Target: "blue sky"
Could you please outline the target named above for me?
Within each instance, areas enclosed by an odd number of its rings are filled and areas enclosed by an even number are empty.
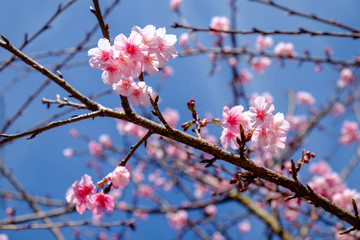
[[[5,166],[12,171],[14,175],[29,193],[40,195],[50,194],[54,198],[63,199],[67,188],[84,174],[89,172],[95,175],[94,171],[85,167],[84,163],[90,156],[83,156],[67,159],[62,154],[62,150],[67,147],[86,149],[88,144],[69,137],[69,129],[73,127],[95,139],[102,133],[108,133],[117,143],[122,141],[115,127],[115,121],[111,119],[94,119],[65,126],[40,134],[31,140],[19,139],[3,148],[1,153],[5,160]],[[209,77],[210,64],[206,55],[172,59],[168,64],[174,68],[175,75],[165,80],[160,94],[162,101],[160,108],[172,107],[179,110],[182,122],[189,120],[190,116],[185,103],[192,98],[196,99],[197,108],[200,114],[211,112],[216,117],[221,117],[222,109],[225,104],[231,101],[231,92],[227,85],[231,79],[230,71],[226,64],[222,63],[223,70]],[[287,112],[287,89],[310,91],[316,98],[316,106],[322,106],[333,89],[339,74],[337,69],[330,65],[323,65],[324,71],[315,74],[313,63],[304,63],[300,68],[295,61],[286,61],[286,68],[281,68],[278,61],[274,61],[264,75],[254,73],[252,83],[244,88],[248,93],[269,91],[274,97],[276,111]],[[82,40],[96,22],[95,16],[88,11],[92,1],[78,0],[52,23],[52,27],[31,43],[24,50],[25,54],[72,47]],[[122,0],[106,21],[110,27],[110,34],[112,38],[121,33],[128,35],[132,27],[136,25],[143,27],[150,24],[160,27],[166,26],[168,32],[179,36],[184,30],[167,27],[177,20],[177,16],[169,11],[169,0]],[[14,46],[18,46],[23,42],[25,32],[33,35],[54,12],[61,1],[21,0],[3,1],[0,10],[0,33],[6,36]],[[342,29],[294,16],[288,16],[282,11],[252,1],[238,1],[237,29],[248,29],[255,27],[267,30],[279,29],[284,30],[294,30],[300,26],[315,30],[342,31]],[[346,60],[350,60],[360,52],[358,40],[329,37],[289,36],[277,35],[273,37],[275,44],[281,41],[294,43],[296,52],[302,55],[305,47],[315,56],[324,56],[324,47],[330,45],[334,51],[334,57]],[[359,14],[360,2],[354,0],[343,3],[334,0],[302,1],[283,1],[277,2],[299,10],[332,19],[360,28]],[[229,16],[230,11],[226,0],[217,1],[203,0],[184,0],[181,10],[191,26],[207,27],[213,16]],[[31,104],[22,115],[9,129],[7,134],[25,130],[61,110],[53,106],[49,110],[41,102],[41,97],[54,99],[56,94],[67,95],[52,82]],[[45,79],[41,74],[29,73],[5,92],[1,91],[2,111],[6,119],[12,115],[32,91],[38,87]],[[86,95],[106,89],[101,80],[101,72],[86,64],[75,68],[61,70],[66,80]],[[346,114],[340,118],[324,120],[336,127],[324,133],[315,130],[305,146],[316,152],[320,158],[328,152],[329,146],[333,146],[336,142],[338,127],[345,119],[354,119],[351,114]],[[173,236],[173,231],[168,228],[165,218],[156,216],[153,220],[144,222],[139,221],[136,232],[131,234],[132,239],[146,238],[149,231],[155,234],[153,238],[167,239]],[[350,158],[353,146],[349,148],[339,147],[330,162],[335,169],[341,169]],[[17,61],[12,68],[7,69],[0,73],[0,90],[20,74],[16,66],[25,66]],[[39,239],[49,239],[50,233],[43,231],[31,231],[26,233],[12,232],[5,232],[13,239],[33,236]],[[119,98],[114,93],[99,100],[102,104],[114,108],[119,106]],[[250,48],[254,49],[256,35],[237,36],[239,45],[249,44]],[[207,33],[197,33],[198,39],[206,46],[210,46],[214,38]],[[348,184],[354,189],[357,185],[359,168],[355,168]],[[60,62],[64,56],[39,59],[45,65]],[[88,61],[87,52],[82,52],[71,62]],[[15,202],[19,214],[26,213],[30,210],[19,202]],[[166,230],[153,231],[154,222],[162,223]],[[0,185],[6,189],[9,185],[5,177],[0,177]],[[1,48],[0,59],[6,59],[11,55]],[[102,33],[98,31],[90,41],[94,45]],[[1,210],[11,203],[0,201]],[[156,76],[152,79],[147,79],[150,85],[160,77]],[[247,65],[244,57],[239,65],[245,68]],[[71,231],[65,229],[66,236],[71,237]],[[101,1],[103,7],[112,1]],[[0,218],[4,217],[3,211],[0,210]],[[217,128],[214,134],[221,134]]]

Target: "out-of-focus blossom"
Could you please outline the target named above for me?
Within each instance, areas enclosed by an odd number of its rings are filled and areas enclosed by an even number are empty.
[[[273,40],[271,36],[264,37],[263,35],[259,35],[256,39],[256,48],[259,50],[263,50],[272,46],[273,44]]]
[[[264,73],[265,70],[270,66],[271,62],[270,58],[266,57],[262,57],[258,58],[253,58],[250,63],[251,66],[254,71],[258,73]]]

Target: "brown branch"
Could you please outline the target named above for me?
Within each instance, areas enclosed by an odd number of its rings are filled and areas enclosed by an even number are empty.
[[[263,221],[264,221],[267,226],[275,233],[279,235],[280,238],[285,240],[289,240],[293,239],[290,233],[283,229],[278,219],[271,214],[269,213],[265,210],[259,207],[253,202],[249,196],[246,196],[239,192],[235,190],[231,190],[228,195],[228,198],[233,199],[243,204],[249,211],[253,213],[257,216]]]
[[[25,54],[11,44],[7,39],[7,38],[2,35],[1,36],[4,40],[5,41],[0,41],[0,46],[6,49],[14,54],[18,57],[23,61],[34,68],[53,81],[61,87],[67,91],[74,97],[80,101],[87,106],[91,110],[97,110],[101,107],[100,106],[99,104],[86,97],[75,89],[63,79],[58,76],[37,62],[30,58]]]
[[[25,40],[21,46],[18,48],[21,50],[29,43],[37,37],[44,31],[50,27],[51,22],[55,20],[57,16],[70,6],[76,1],[74,0],[69,0],[64,6],[61,4],[59,5],[57,10],[49,20],[45,23],[43,27],[42,27],[35,33],[30,37],[27,37],[27,33],[25,36]],[[11,58],[4,62],[2,66],[0,68],[0,72],[7,66],[15,59],[15,55],[14,54]]]
[[[294,15],[299,16],[310,19],[318,21],[324,23],[342,28],[356,33],[360,33],[360,30],[355,28],[341,23],[334,20],[331,20],[316,16],[317,15],[305,13],[291,9],[287,7],[274,2],[275,1],[267,0],[251,0],[253,1],[261,3],[272,6],[279,9],[286,11],[289,15]]]
[[[148,131],[135,145],[131,146],[131,150],[126,156],[118,165],[119,166],[125,166],[127,162],[130,158],[135,152],[140,145],[144,142],[146,142],[146,141],[152,134],[152,132],[150,131]]]
[[[34,138],[37,135],[47,130],[51,129],[67,124],[90,118],[92,118],[103,115],[102,114],[102,110],[98,110],[98,111],[93,112],[67,119],[49,123],[48,125],[31,130],[15,134],[0,134],[0,137],[4,137],[5,138],[0,140],[0,146],[15,139],[26,136],[30,136],[28,139]]]
[[[2,162],[0,162],[0,171],[10,182],[16,189],[18,191],[22,194],[24,198],[27,202],[33,211],[37,212],[41,212],[41,210],[37,203],[33,201],[32,200],[28,195],[25,189],[9,171],[3,166]],[[56,238],[60,240],[64,239],[60,231],[57,227],[53,226],[49,228],[53,234]],[[52,224],[51,220],[47,217],[46,217],[42,220],[47,224]],[[1,224],[0,227],[1,229]]]
[[[49,197],[41,197],[33,195],[28,194],[28,198],[31,198],[33,202],[37,202],[36,203],[54,207],[54,206],[58,207],[59,206],[63,206],[67,205],[67,204],[65,200],[61,200],[53,199]],[[0,190],[0,196],[1,196],[5,198],[12,198],[22,200],[24,199],[24,196],[19,193],[14,192],[9,190]]]
[[[0,225],[0,229],[13,230],[34,229],[38,229],[59,228],[67,227],[82,226],[88,226],[106,228],[117,226],[128,226],[132,228],[133,230],[134,226],[135,220],[131,219],[129,220],[110,222],[95,222],[92,220],[71,221],[67,222],[60,222],[52,223],[40,224],[34,223],[19,225],[15,225],[11,224],[7,225]]]
[[[322,63],[339,65],[344,66],[359,66],[360,62],[356,61],[348,61],[331,58],[324,57],[320,57],[304,56],[299,55],[288,57],[279,57],[276,53],[272,52],[270,52],[256,51],[245,48],[228,49],[218,48],[210,48],[199,51],[200,50],[198,50],[190,52],[186,52],[186,51],[180,53],[179,56],[185,56],[192,55],[205,54],[210,52],[222,54],[227,55],[231,54],[248,55],[252,57],[253,56],[264,56],[277,59],[279,58],[288,59],[292,59],[307,62]]]
[[[232,34],[236,34],[247,35],[251,34],[274,35],[299,35],[308,34],[312,36],[323,36],[346,37],[354,38],[355,39],[360,38],[360,32],[348,33],[339,32],[317,31],[306,29],[301,27],[296,30],[264,30],[256,28],[253,27],[251,30],[236,30],[232,29],[228,30],[224,30],[214,29],[210,27],[208,28],[202,28],[196,27],[180,24],[175,22],[175,23],[171,25],[171,27],[176,28],[181,28],[193,31],[194,32],[215,32]]]
[[[6,219],[0,220],[0,225],[15,224],[27,221],[40,220],[46,218],[59,216],[75,211],[75,207],[70,205],[67,206],[67,207],[52,209],[48,211],[40,211],[35,213],[27,214]]]

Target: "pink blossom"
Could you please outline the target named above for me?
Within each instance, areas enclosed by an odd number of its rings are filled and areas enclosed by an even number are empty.
[[[116,125],[117,129],[121,135],[129,134],[137,138],[142,138],[146,133],[148,131],[144,128],[136,124],[129,122],[121,120],[117,120],[117,124]]]
[[[99,193],[95,193],[91,194],[89,198],[87,198],[87,204],[88,208],[92,211],[92,213],[96,215],[101,214],[103,210],[107,212],[108,213],[112,213],[114,209],[114,199],[109,194],[105,194],[101,192]]]
[[[102,149],[102,145],[97,142],[93,140],[91,140],[88,145],[90,154],[98,157],[102,157],[103,156]]]
[[[176,110],[168,108],[167,107],[163,113],[163,116],[165,120],[166,120],[170,127],[175,128],[176,128],[177,125],[180,117],[179,112]]]
[[[130,180],[130,174],[128,170],[124,167],[123,166],[119,166],[115,168],[115,170],[108,174],[108,177],[110,181],[111,181],[114,188],[116,189],[120,187],[124,187],[128,185]]]
[[[231,67],[235,67],[237,65],[237,61],[236,57],[231,57],[228,59],[228,63]]]
[[[147,184],[142,184],[138,187],[138,191],[143,197],[150,198],[153,196],[154,191],[152,186]]]
[[[173,11],[177,11],[179,7],[179,6],[182,2],[182,0],[171,0],[170,3],[170,9]]]
[[[188,215],[186,211],[184,210],[180,210],[174,213],[172,212],[168,212],[166,215],[167,218],[169,222],[170,226],[174,227],[174,228],[179,230],[180,229],[186,226],[187,224]]]
[[[321,176],[316,176],[309,181],[309,185],[314,191],[323,196],[329,199],[331,199],[334,194],[343,191],[343,190],[345,186],[343,182],[337,173],[331,172],[332,173],[325,174]]]
[[[143,44],[142,40],[142,36],[137,32],[133,30],[128,39],[124,34],[120,34],[114,38],[114,45],[115,49],[126,54],[130,57],[132,61],[142,62],[143,59],[147,50],[147,47]]]
[[[354,82],[354,78],[353,74],[351,70],[347,68],[344,68],[340,73],[340,77],[337,82],[338,87],[342,88],[351,83]]]
[[[66,199],[68,203],[76,205],[76,208],[77,212],[81,214],[86,210],[87,202],[88,195],[93,193],[94,189],[94,186],[91,177],[85,174],[81,179],[81,181],[75,181],[72,186],[67,192],[66,195]]]
[[[286,119],[290,124],[291,128],[295,130],[296,131],[300,131],[304,130],[307,126],[307,117],[304,115],[288,115],[286,118]]]
[[[142,220],[146,220],[148,216],[148,213],[144,211],[140,210],[136,210],[135,212],[134,210],[134,216],[135,216]]]
[[[132,172],[133,180],[136,183],[140,183],[144,181],[145,177],[141,170],[137,169]]]
[[[134,83],[132,91],[130,95],[129,96],[129,100],[131,104],[136,105],[141,105],[145,106],[150,104],[149,94],[153,93],[152,92],[152,88],[151,87],[146,85],[145,82],[137,82],[139,83]]]
[[[252,74],[246,69],[241,69],[239,73],[236,79],[235,78],[235,83],[238,84],[246,84],[250,83],[250,82],[252,78]]]
[[[189,34],[187,33],[182,33],[179,38],[179,45],[182,46],[186,46],[188,44],[189,40]]]
[[[162,77],[165,78],[173,75],[174,73],[174,69],[170,66],[164,66],[166,67],[162,68]]]
[[[323,160],[316,163],[312,163],[310,166],[310,172],[314,174],[323,175],[328,174],[332,171],[327,162]]]
[[[99,141],[102,145],[103,146],[108,149],[112,147],[112,143],[113,144],[111,139],[109,135],[105,134],[103,134],[99,137]]]
[[[146,72],[145,71],[151,76],[153,76],[157,74],[159,70],[158,68],[160,65],[159,59],[158,58],[156,54],[148,52],[144,57],[143,62],[142,68],[142,72]]]
[[[63,155],[68,158],[72,157],[74,154],[74,149],[70,148],[67,148],[63,150]]]
[[[214,232],[211,237],[211,240],[225,240],[225,239],[220,232]]]
[[[341,129],[341,134],[338,139],[339,143],[344,144],[350,145],[351,144],[355,141],[356,141],[360,140],[360,132],[358,129],[358,123],[353,121],[344,121],[343,125]]]
[[[166,29],[164,28],[160,28],[156,30],[156,40],[154,41],[155,45],[155,48],[154,46],[150,48],[150,51],[155,53],[157,55],[159,62],[159,68],[161,68],[165,66],[166,65],[166,61],[170,59],[171,58],[169,57],[174,58],[178,56],[178,53],[174,45],[176,43],[177,39],[176,35],[170,34],[166,34]]]
[[[91,67],[96,68],[105,69],[111,61],[109,53],[110,51],[111,46],[109,40],[108,40],[104,38],[100,38],[98,42],[98,47],[90,49],[88,52],[88,56],[91,56],[89,63]]]
[[[0,240],[8,240],[9,239],[7,234],[3,234],[5,233],[1,234],[0,235]]]
[[[131,77],[136,78],[140,75],[141,71],[142,65],[140,62],[134,61],[128,55],[123,52],[114,49],[109,53],[113,56],[115,64],[123,76],[127,78]]]
[[[254,103],[255,104],[248,109],[250,110],[244,113],[250,118],[250,123],[253,128],[257,127],[263,124],[271,118],[272,114],[272,113],[275,109],[274,105],[270,102],[266,100],[264,96],[260,96],[255,99]]]
[[[206,215],[211,216],[216,214],[217,213],[217,209],[215,205],[213,204],[206,206],[204,210]]]
[[[228,106],[224,106],[223,109],[223,118],[221,122],[221,123],[231,131],[235,133],[240,133],[240,129],[239,125],[241,124],[244,128],[244,129],[248,130],[249,126],[249,120],[246,115],[243,114],[243,110],[244,110],[243,106],[239,105],[238,106],[234,106],[230,110]]]
[[[295,209],[289,208],[285,208],[283,212],[284,214],[284,216],[287,220],[291,222],[295,222],[297,218],[299,215],[299,211],[298,211]]]
[[[118,68],[117,65],[113,64],[109,64],[105,70],[103,71],[102,75],[102,79],[104,84],[113,84],[117,82],[121,79],[122,73]]]
[[[240,138],[239,134],[236,134],[228,129],[229,128],[224,128],[224,129],[220,138],[220,142],[224,148],[224,149],[228,149],[229,147],[235,150],[239,149],[239,145],[237,142],[237,138]]]
[[[314,104],[315,100],[315,98],[308,92],[302,91],[300,91],[296,93],[296,102],[299,104],[303,104],[309,106],[313,104]]]
[[[258,73],[264,73],[265,70],[270,66],[271,62],[270,58],[266,57],[263,57],[259,58],[253,58],[250,63],[251,66],[254,71]]]
[[[262,51],[263,50],[267,48],[272,46],[273,44],[273,40],[271,36],[264,37],[263,35],[259,35],[256,39],[256,47],[257,49]]]
[[[335,117],[340,116],[343,112],[344,114],[345,109],[344,105],[340,103],[335,103],[332,109],[332,113]]]
[[[332,201],[341,207],[347,210],[347,211],[351,211],[353,210],[352,199],[353,199],[358,202],[360,200],[360,196],[358,192],[355,189],[351,190],[347,188],[342,191],[334,194],[332,197]]]
[[[238,224],[238,229],[240,233],[246,233],[250,231],[251,227],[249,220],[246,219],[244,220]]]
[[[79,137],[79,133],[78,132],[75,128],[71,128],[69,131],[71,136],[75,138]]]
[[[123,96],[129,96],[133,90],[133,86],[135,85],[134,79],[130,77],[128,78],[122,78],[116,83],[112,86],[114,91]]]
[[[254,92],[256,93],[252,93],[249,101],[249,105],[255,105],[255,99],[260,96],[262,96],[267,100],[265,101],[272,102],[273,102],[273,97],[270,93],[266,92],[264,92],[261,94]]]
[[[296,52],[295,54],[293,43],[289,43],[279,42],[275,47],[274,51],[277,56],[282,57],[294,57],[296,56]]]
[[[229,30],[229,19],[226,17],[215,16],[211,19],[210,28],[216,30],[225,31]],[[223,39],[226,35],[226,33],[222,32],[221,33],[213,31],[211,31],[209,32],[213,35],[218,35],[222,37]]]

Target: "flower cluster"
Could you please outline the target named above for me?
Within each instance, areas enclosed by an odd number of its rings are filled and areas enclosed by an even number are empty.
[[[68,203],[76,206],[77,212],[81,214],[85,212],[87,207],[95,216],[101,214],[103,210],[108,213],[112,213],[114,209],[114,200],[112,196],[103,192],[95,192],[95,186],[92,181],[91,177],[86,174],[79,181],[75,181],[70,189],[69,188],[66,194],[66,199]],[[124,167],[118,167],[112,172],[106,178],[111,181],[113,188],[125,187],[129,184],[130,172]]]
[[[142,29],[137,26],[133,27],[129,38],[123,34],[119,34],[114,40],[113,46],[108,39],[103,38],[98,41],[98,47],[89,50],[87,55],[91,56],[89,63],[91,67],[103,70],[102,77],[104,84],[113,84],[113,89],[119,94],[125,96],[129,96],[130,103],[137,105],[146,105],[150,104],[148,95],[152,93],[152,88],[146,85],[145,82],[135,82],[134,79],[138,78],[145,70],[149,75],[153,76],[158,73],[159,69],[165,67],[170,57],[174,58],[179,54],[174,46],[177,40],[176,36],[171,34],[166,34],[166,28],[161,28],[157,29],[152,25],[148,25]]]
[[[272,114],[275,109],[273,104],[263,96],[259,96],[255,100],[253,104],[249,109],[249,111],[243,112],[244,108],[240,105],[230,109],[226,105],[223,110],[223,118],[221,122],[225,127],[220,138],[221,143],[226,150],[229,147],[235,150],[239,148],[237,138],[240,138],[240,123],[247,134],[253,130],[252,141],[267,149],[271,152],[275,153],[285,148],[286,135],[291,125],[284,119],[284,115],[281,113]]]

